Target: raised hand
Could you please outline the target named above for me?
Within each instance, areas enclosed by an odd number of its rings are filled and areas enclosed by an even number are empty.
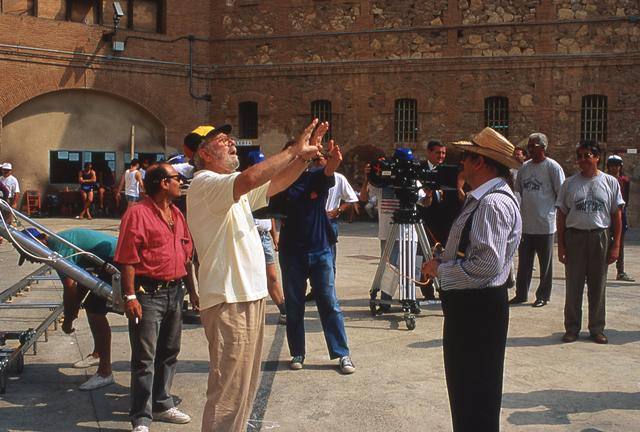
[[[332,175],[341,163],[343,159],[339,146],[335,144],[334,140],[329,140],[328,146],[327,163],[325,167],[325,173],[328,175]]]
[[[318,119],[314,119],[303,131],[296,140],[296,142],[292,147],[295,154],[305,159],[310,159],[316,156],[316,155],[322,148],[321,143],[322,137],[328,128],[328,123],[324,122],[318,125]],[[318,135],[320,140],[320,147],[317,146]],[[326,126],[322,126],[326,124]]]

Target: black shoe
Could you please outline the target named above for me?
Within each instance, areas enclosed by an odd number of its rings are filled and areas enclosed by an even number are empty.
[[[547,300],[543,300],[537,299],[532,305],[532,307],[537,307],[535,308],[546,306],[548,302]]]
[[[524,299],[516,297],[515,297],[508,301],[508,303],[509,305],[525,303],[527,300],[526,298]]]
[[[562,342],[566,343],[570,343],[575,342],[578,338],[578,334],[576,333],[567,331],[563,336],[562,338]]]

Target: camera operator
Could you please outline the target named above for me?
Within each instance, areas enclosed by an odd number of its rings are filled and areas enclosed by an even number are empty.
[[[458,191],[449,191],[425,189],[426,196],[421,205],[418,209],[426,231],[433,242],[432,247],[438,242],[444,247],[453,222],[460,212],[462,202],[461,197],[464,198],[464,192],[461,193],[463,181],[458,183]],[[447,148],[440,140],[430,140],[427,146],[427,161],[429,169],[433,171],[445,161]],[[433,283],[426,285],[422,285],[421,290],[424,297],[428,302],[432,302],[436,301]]]
[[[461,159],[462,177],[472,188],[460,214],[453,224],[442,258],[433,259],[423,264],[423,273],[427,276],[440,278],[442,306],[444,314],[443,347],[445,368],[454,432],[479,431],[487,432],[498,431],[501,402],[504,359],[509,313],[506,287],[511,261],[518,247],[522,223],[517,201],[509,185],[509,169],[520,165],[512,156],[514,147],[507,139],[491,128],[485,128],[469,142],[460,142],[452,144],[464,151]]]

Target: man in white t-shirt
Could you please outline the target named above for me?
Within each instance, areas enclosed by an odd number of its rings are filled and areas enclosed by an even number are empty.
[[[236,172],[239,163],[234,140],[228,136],[232,126],[226,125],[214,129],[206,135],[195,156],[196,172],[187,195],[187,209],[188,221],[199,258],[200,265],[198,274],[201,316],[209,346],[210,366],[207,395],[203,416],[202,432],[218,431],[235,432],[244,431],[256,392],[260,370],[265,314],[265,298],[268,294],[263,247],[251,211],[267,206],[269,197],[285,189],[296,180],[322,148],[321,139],[328,129],[328,123],[314,120],[290,147],[241,172]]]
[[[19,183],[15,176],[12,175],[12,164],[8,162],[1,164],[2,177],[0,177],[0,181],[4,184],[9,191],[9,196],[7,200],[12,207],[17,209],[19,205],[20,188]]]
[[[576,341],[579,335],[582,319],[582,304],[585,281],[586,280],[588,296],[588,327],[591,339],[598,344],[607,344],[609,339],[604,335],[605,319],[605,296],[607,267],[618,259],[622,229],[621,212],[624,203],[617,178],[598,170],[598,163],[600,159],[600,146],[594,141],[585,141],[576,148],[576,157],[580,172],[568,178],[561,188],[557,201],[558,258],[565,266],[566,294],[564,312],[565,333],[561,341],[568,343]],[[614,239],[611,245],[609,238]]]
[[[528,293],[533,271],[534,257],[538,255],[540,270],[540,282],[536,292],[536,299],[532,306],[537,307],[545,306],[549,302],[552,285],[552,261],[554,241],[554,236],[556,229],[556,209],[555,204],[565,177],[563,169],[557,162],[546,155],[548,140],[545,134],[539,133],[532,133],[529,137],[527,146],[531,159],[524,163],[518,172],[514,186],[515,191],[520,194],[521,203],[520,208],[522,219],[522,238],[519,246],[518,257],[518,268],[516,280],[516,293],[514,298],[510,300],[510,304],[523,303],[527,301]]]

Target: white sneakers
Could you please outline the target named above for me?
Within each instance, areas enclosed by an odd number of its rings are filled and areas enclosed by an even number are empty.
[[[139,426],[134,427],[132,431],[133,432],[149,432],[149,427],[141,425],[137,425]]]
[[[177,424],[185,424],[191,422],[191,417],[187,414],[181,411],[175,407],[174,407],[162,412],[153,412],[153,421],[159,421]]]
[[[102,377],[97,373],[90,378],[86,382],[79,386],[79,389],[83,391],[88,391],[97,389],[114,383],[114,379],[112,374],[106,377]]]
[[[86,357],[85,358],[80,360],[73,364],[73,368],[87,368],[89,367],[98,365],[100,361],[99,357],[95,357],[91,354]]]

